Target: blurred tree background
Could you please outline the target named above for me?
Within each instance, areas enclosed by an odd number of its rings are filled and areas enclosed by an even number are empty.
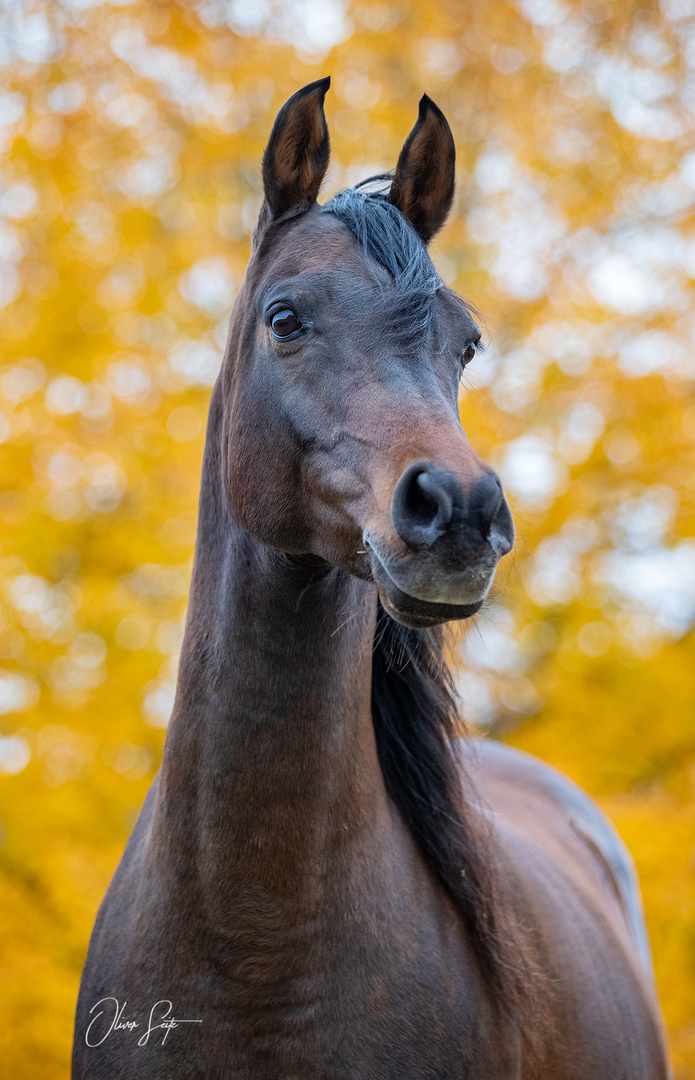
[[[695,3],[686,0],[441,0],[162,0],[10,0],[0,6],[0,522],[0,1059],[15,1078],[66,1077],[77,985],[94,915],[158,763],[172,698],[193,547],[205,414],[260,200],[259,159],[276,110],[297,87],[330,72],[334,80],[327,102],[334,152],[325,194],[393,165],[425,90],[445,109],[458,144],[458,191],[452,220],[432,247],[441,274],[484,312],[490,347],[470,368],[460,397],[463,421],[475,449],[500,470],[513,504],[519,535],[515,556],[500,570],[495,597],[460,642],[459,687],[471,722],[558,765],[597,798],[628,842],[640,874],[676,1078],[695,1078],[695,572],[694,221]]]

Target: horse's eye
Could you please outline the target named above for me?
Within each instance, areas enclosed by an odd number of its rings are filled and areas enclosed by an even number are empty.
[[[462,358],[464,366],[465,365],[472,361],[476,353],[476,343],[470,343],[464,352]]]
[[[278,311],[272,318],[271,323],[271,328],[274,335],[280,339],[287,338],[299,330],[302,326],[301,322],[295,312],[290,309]]]

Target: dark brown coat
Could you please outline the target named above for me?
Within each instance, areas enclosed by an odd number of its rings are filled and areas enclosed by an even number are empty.
[[[453,142],[445,119],[428,98],[401,156],[389,200],[365,204],[355,195],[322,209],[315,201],[328,158],[322,80],[294,96],[279,115],[263,162],[266,196],[247,277],[234,309],[224,364],[212,398],[203,471],[196,555],[176,699],[162,765],[97,918],[77,1005],[73,1080],[530,1080],[666,1080],[667,1067],[637,887],[626,850],[594,805],[566,779],[533,759],[493,743],[452,745],[453,701],[427,627],[473,614],[483,602],[498,560],[514,542],[511,518],[497,478],[474,454],[459,424],[456,395],[459,372],[480,335],[465,305],[437,281],[422,244],[443,222],[453,191]]]

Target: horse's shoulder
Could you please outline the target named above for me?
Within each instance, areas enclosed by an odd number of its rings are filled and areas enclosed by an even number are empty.
[[[576,838],[588,857],[596,863],[621,906],[644,968],[651,973],[651,959],[636,874],[632,857],[614,826],[590,796],[572,780],[554,767],[532,755],[493,739],[469,740],[462,748],[467,768],[478,789],[483,802],[496,814],[505,815],[523,830],[525,820],[534,820],[557,835],[569,831]]]
[[[557,809],[574,818],[591,823],[598,829],[605,827],[608,836],[621,843],[608,820],[590,796],[572,780],[552,765],[526,752],[491,738],[462,740],[460,745],[466,765],[474,780],[482,789],[495,785],[517,793],[519,798],[523,798],[554,803]]]

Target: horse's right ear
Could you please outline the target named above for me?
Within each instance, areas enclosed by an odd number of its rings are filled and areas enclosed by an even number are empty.
[[[323,106],[325,95],[330,84],[329,76],[306,86],[289,98],[277,115],[263,158],[263,179],[266,203],[274,217],[300,204],[309,205],[315,201],[328,165],[330,150],[328,130]]]

